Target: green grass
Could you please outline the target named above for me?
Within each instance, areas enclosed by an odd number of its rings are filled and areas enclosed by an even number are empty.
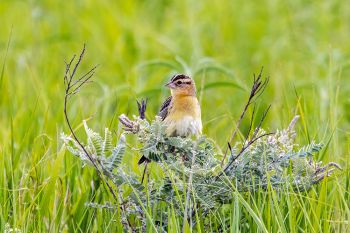
[[[148,118],[152,118],[168,92],[163,85],[173,72],[184,72],[192,74],[199,90],[203,114],[204,132],[224,147],[235,122],[238,118],[248,94],[247,88],[251,82],[252,74],[258,72],[262,65],[271,82],[259,104],[261,109],[271,103],[273,107],[263,127],[272,130],[286,126],[296,113],[302,116],[297,128],[299,144],[305,144],[313,140],[323,142],[326,146],[317,160],[338,162],[345,169],[305,193],[296,193],[286,190],[282,196],[273,191],[242,194],[232,190],[235,202],[210,215],[211,229],[206,229],[202,221],[193,231],[203,232],[216,231],[220,227],[232,232],[345,232],[350,231],[350,171],[348,167],[350,160],[350,42],[350,5],[345,1],[249,1],[106,1],[15,1],[5,0],[0,2],[0,169],[0,232],[4,231],[6,225],[27,232],[108,232],[121,230],[120,213],[84,207],[86,202],[106,203],[113,200],[99,182],[96,173],[90,168],[82,168],[79,161],[63,149],[59,134],[67,129],[63,116],[63,85],[64,63],[86,43],[87,53],[82,68],[86,70],[94,64],[99,64],[95,82],[84,90],[71,104],[70,115],[76,128],[85,119],[93,116],[88,123],[101,132],[105,126],[118,130],[117,116],[122,113],[136,113],[135,98],[149,97]],[[174,213],[170,221],[170,232],[182,231],[182,221]],[[139,155],[129,154],[131,168],[143,172],[136,164]],[[150,217],[147,231],[155,232],[152,222],[152,209],[149,209]],[[163,209],[173,214],[173,208],[169,206]],[[248,124],[246,120],[242,130],[247,130]],[[95,185],[91,188],[91,179]]]

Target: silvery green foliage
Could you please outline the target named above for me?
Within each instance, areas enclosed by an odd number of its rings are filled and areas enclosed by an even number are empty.
[[[140,127],[137,133],[138,138],[143,146],[141,152],[149,159],[160,162],[161,167],[177,170],[179,169],[179,165],[184,166],[185,171],[191,166],[190,161],[193,154],[196,154],[196,158],[195,163],[191,170],[195,170],[197,174],[210,172],[215,167],[219,165],[220,161],[215,157],[216,153],[214,149],[214,142],[209,139],[204,135],[195,140],[193,138],[173,137],[167,137],[165,133],[165,128],[160,118],[156,116],[156,119],[150,123],[148,121],[137,118],[136,120]]]
[[[269,183],[275,189],[290,187],[301,190],[309,189],[312,184],[316,182],[316,172],[318,165],[312,160],[312,155],[318,152],[322,149],[322,144],[317,144],[313,142],[309,145],[298,149],[294,143],[295,131],[288,129],[275,132],[277,133],[270,136],[262,137],[244,151],[240,157],[236,159],[229,171],[225,174],[236,182],[238,189],[243,191],[258,188],[266,189]],[[262,129],[258,134],[259,136],[265,133]],[[233,153],[231,158],[237,155]]]
[[[191,209],[200,206],[205,210],[209,210],[231,201],[233,189],[242,192],[267,189],[269,186],[274,189],[290,188],[300,190],[306,190],[332,172],[328,167],[337,165],[333,163],[322,167],[312,159],[312,155],[322,150],[322,145],[314,143],[303,147],[296,145],[294,141],[296,134],[294,127],[297,119],[295,117],[287,129],[277,131],[271,135],[260,138],[242,153],[238,154],[239,148],[238,144],[233,148],[227,162],[234,160],[232,164],[223,175],[219,176],[222,171],[221,162],[223,155],[221,151],[217,149],[215,142],[203,135],[198,138],[167,137],[163,123],[159,117],[151,122],[136,117],[134,121],[125,119],[134,129],[124,132],[135,134],[142,147],[137,149],[143,155],[152,161],[157,163],[165,176],[149,177],[146,190],[139,177],[122,163],[126,148],[126,141],[123,133],[116,145],[112,146],[112,135],[109,130],[105,128],[104,137],[90,129],[84,121],[84,126],[87,137],[87,142],[84,146],[93,159],[97,160],[105,175],[118,187],[121,194],[126,188],[134,190],[124,200],[127,213],[139,216],[141,222],[145,222],[144,206],[148,203],[158,205],[162,203],[171,203],[179,214],[183,214],[183,201],[186,194],[190,174],[192,174],[191,193]],[[85,163],[91,165],[82,148],[70,137],[62,134],[62,138],[68,150],[73,154],[77,156]],[[165,221],[167,213],[159,213]],[[263,135],[265,131],[259,130],[258,135]]]
[[[221,203],[229,202],[232,197],[233,184],[238,191],[252,191],[258,189],[267,190],[269,183],[275,190],[289,188],[296,190],[306,190],[330,174],[326,171],[329,166],[336,166],[336,164],[331,164],[321,167],[319,163],[314,162],[312,155],[322,150],[322,144],[313,143],[302,147],[295,144],[296,133],[294,129],[298,115],[292,121],[287,129],[277,130],[274,134],[260,138],[237,157],[239,149],[237,144],[231,151],[229,161],[235,160],[223,176],[218,176],[221,170],[220,162],[223,155],[221,151],[217,150],[215,143],[204,135],[197,139],[176,137],[166,137],[165,128],[159,117],[150,123],[137,117],[133,124],[139,126],[136,134],[143,147],[141,151],[149,159],[158,163],[166,175],[161,188],[155,194],[165,198],[167,202],[171,201],[176,204],[177,196],[185,195],[185,189],[189,175],[193,173],[192,190],[196,200],[205,208],[212,208]],[[265,131],[259,130],[257,137],[264,135]],[[195,156],[195,161],[192,165],[192,156]]]
[[[136,190],[142,191],[144,189],[142,185],[138,182],[136,177],[134,173],[129,173],[122,165],[122,161],[124,157],[126,150],[126,141],[125,136],[123,133],[114,147],[113,142],[112,134],[107,127],[105,128],[104,137],[87,126],[87,122],[83,122],[87,139],[87,143],[83,145],[85,149],[89,154],[92,159],[98,164],[104,175],[111,179],[114,184],[118,186],[125,184],[129,185]],[[62,133],[61,137],[67,149],[74,155],[80,158],[84,165],[84,164],[93,165],[83,149],[73,138]]]
[[[87,137],[87,141],[86,145],[83,145],[88,153],[95,159],[99,158],[101,160],[106,160],[106,165],[110,166],[110,168],[114,167],[117,168],[121,161],[124,155],[125,151],[125,137],[123,134],[115,147],[113,147],[112,139],[112,134],[107,127],[106,129],[105,127],[104,138],[99,133],[95,132],[90,128],[87,125],[86,121],[83,121],[85,132]],[[90,163],[90,162],[86,154],[79,144],[70,136],[66,135],[62,132],[61,138],[64,142],[68,150],[74,155],[80,158],[83,162]]]
[[[122,163],[126,150],[126,141],[124,133],[121,135],[118,141],[114,146],[112,135],[108,128],[105,128],[104,137],[99,134],[88,127],[86,121],[83,122],[86,135],[86,144],[83,144],[84,148],[89,154],[90,158],[94,160],[94,162],[98,164],[99,168],[103,173],[107,177],[118,187],[125,187],[119,189],[119,196],[122,196],[126,188],[130,188],[134,191],[123,199],[123,208],[128,215],[128,216],[122,215],[123,225],[127,226],[127,218],[131,215],[138,216],[142,222],[144,215],[140,203],[146,202],[144,193],[145,188],[139,181],[135,174],[129,171]],[[80,158],[84,165],[89,165],[95,168],[81,146],[71,137],[62,133],[61,137],[68,151],[69,151],[74,155]],[[107,209],[113,210],[118,207],[110,204],[104,204],[88,203],[85,205],[92,208]]]

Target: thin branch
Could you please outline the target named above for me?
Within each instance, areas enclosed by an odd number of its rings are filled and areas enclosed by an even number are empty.
[[[236,135],[238,131],[242,121],[244,117],[249,106],[262,94],[266,87],[268,83],[269,79],[267,77],[263,82],[261,79],[262,77],[263,67],[262,67],[259,74],[257,78],[256,78],[254,73],[253,84],[251,90],[251,92],[247,102],[242,113],[241,114],[236,127],[230,139],[230,143],[232,143],[232,141]]]
[[[248,132],[245,138],[245,140],[243,144],[244,146],[248,140],[249,136],[253,126],[254,119],[256,107],[256,104],[254,104],[253,110],[251,116],[251,118],[249,126]]]
[[[271,106],[270,104],[266,110],[265,110],[261,119],[253,134],[252,138],[255,138],[258,133],[258,132],[261,128],[261,126],[265,119],[271,107]]]
[[[79,57],[79,59],[75,65],[75,66],[71,75],[71,79],[74,77],[75,73],[81,62],[84,55],[86,49],[86,45],[84,43],[83,48]]]
[[[251,116],[251,118],[248,131],[246,136],[245,137],[243,145],[245,145],[247,143],[251,130],[253,126],[254,119],[256,107],[255,103],[253,109]],[[223,164],[227,156],[227,151],[229,151],[232,156],[232,149],[231,144],[232,143],[228,142],[228,146],[223,159],[221,161],[221,167],[223,167]]]
[[[74,82],[72,86],[76,85],[77,83],[82,82],[83,79],[84,81],[84,78],[93,72],[95,72],[96,68],[97,70],[98,65],[97,65],[94,67],[80,78]]]
[[[68,102],[71,96],[77,93],[79,88],[85,84],[89,83],[89,81],[93,76],[95,72],[96,66],[91,69],[84,75],[75,81],[74,80],[74,76],[83,58],[85,51],[86,47],[84,43],[84,46],[80,54],[79,59],[75,64],[73,72],[70,74],[71,65],[75,59],[75,54],[72,58],[69,63],[66,63],[66,67],[64,77],[65,90],[64,105],[64,113],[65,119],[72,136],[76,142],[81,148],[93,166],[96,170],[99,177],[107,186],[109,191],[112,195],[115,200],[118,200],[117,196],[112,187],[106,179],[103,173],[100,168],[101,163],[100,165],[99,161],[94,159],[93,157],[86,149],[78,138],[73,129],[70,121],[68,115]],[[125,207],[121,204],[121,210],[125,212]],[[128,219],[129,228],[131,228],[131,225]],[[76,85],[79,83],[78,87]]]
[[[263,80],[262,81],[262,77],[263,67],[262,67],[257,77],[255,76],[257,75],[253,74],[253,84],[251,88],[250,95],[246,103],[238,121],[234,131],[231,136],[229,142],[229,144],[231,144],[237,133],[239,129],[243,119],[247,111],[249,106],[257,100],[262,94],[265,90],[266,86],[268,85],[269,79],[268,77]],[[229,148],[227,147],[223,158],[221,162],[221,166],[223,166],[223,164],[227,156],[227,155]]]
[[[80,80],[80,84],[76,87],[73,87],[77,84],[74,83],[72,86],[71,84],[71,88],[74,89],[69,93],[68,93],[69,95],[73,93],[77,93],[84,84],[90,83],[90,81],[89,81],[95,73],[96,72],[92,72],[88,77],[81,81]]]
[[[274,134],[275,133],[267,133],[257,136],[259,131],[260,131],[262,123],[263,123],[266,118],[268,112],[269,112],[271,105],[269,105],[269,106],[264,112],[262,118],[261,118],[259,123],[249,141],[247,141],[247,139],[249,136],[251,128],[249,131],[244,143],[243,146],[240,151],[226,166],[223,170],[216,178],[216,179],[228,171],[233,163],[245,152],[248,147],[249,147],[259,139],[266,136]],[[253,109],[253,113],[252,116],[254,114],[254,110]]]
[[[227,172],[230,168],[231,165],[242,155],[243,155],[246,150],[253,144],[258,140],[262,138],[267,136],[275,134],[272,131],[271,133],[267,133],[260,135],[257,137],[249,141],[248,141],[247,145],[243,146],[239,153],[229,162],[224,169],[216,178],[220,177],[222,175]]]
[[[67,111],[68,107],[68,97],[72,94],[71,90],[72,86],[71,84],[74,77],[74,75],[83,57],[85,50],[85,44],[84,47],[80,55],[80,57],[78,61],[75,65],[75,67],[73,73],[68,77],[70,78],[66,78],[68,73],[69,73],[70,67],[70,66],[74,60],[74,56],[73,58],[66,68],[66,72],[65,79],[67,79],[66,89],[65,89],[64,108],[64,114],[66,122],[72,135],[74,139],[79,145],[84,152],[87,157],[97,171],[101,179],[102,177],[102,173],[99,168],[97,163],[93,158],[87,151],[76,135],[71,125],[71,123],[69,119]],[[106,183],[110,190],[114,198],[116,199],[117,197],[113,190],[110,186],[108,182],[106,180]]]
[[[66,86],[68,82],[68,76],[70,67],[75,58],[75,54],[70,61],[71,62],[67,63],[65,61],[66,67],[66,69],[64,77],[64,82]]]

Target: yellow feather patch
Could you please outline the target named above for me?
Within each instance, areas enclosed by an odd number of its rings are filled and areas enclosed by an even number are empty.
[[[202,129],[201,114],[200,107],[197,98],[194,96],[186,96],[174,95],[169,111],[168,115],[164,121],[167,126],[167,134],[174,136],[184,136],[197,135],[201,134]]]

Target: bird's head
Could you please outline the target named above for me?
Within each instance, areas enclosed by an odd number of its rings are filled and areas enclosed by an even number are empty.
[[[189,76],[183,74],[179,74],[172,77],[169,83],[166,84],[167,87],[171,89],[171,92],[173,96],[195,96],[196,94],[196,89],[195,85],[194,80],[189,77]]]

